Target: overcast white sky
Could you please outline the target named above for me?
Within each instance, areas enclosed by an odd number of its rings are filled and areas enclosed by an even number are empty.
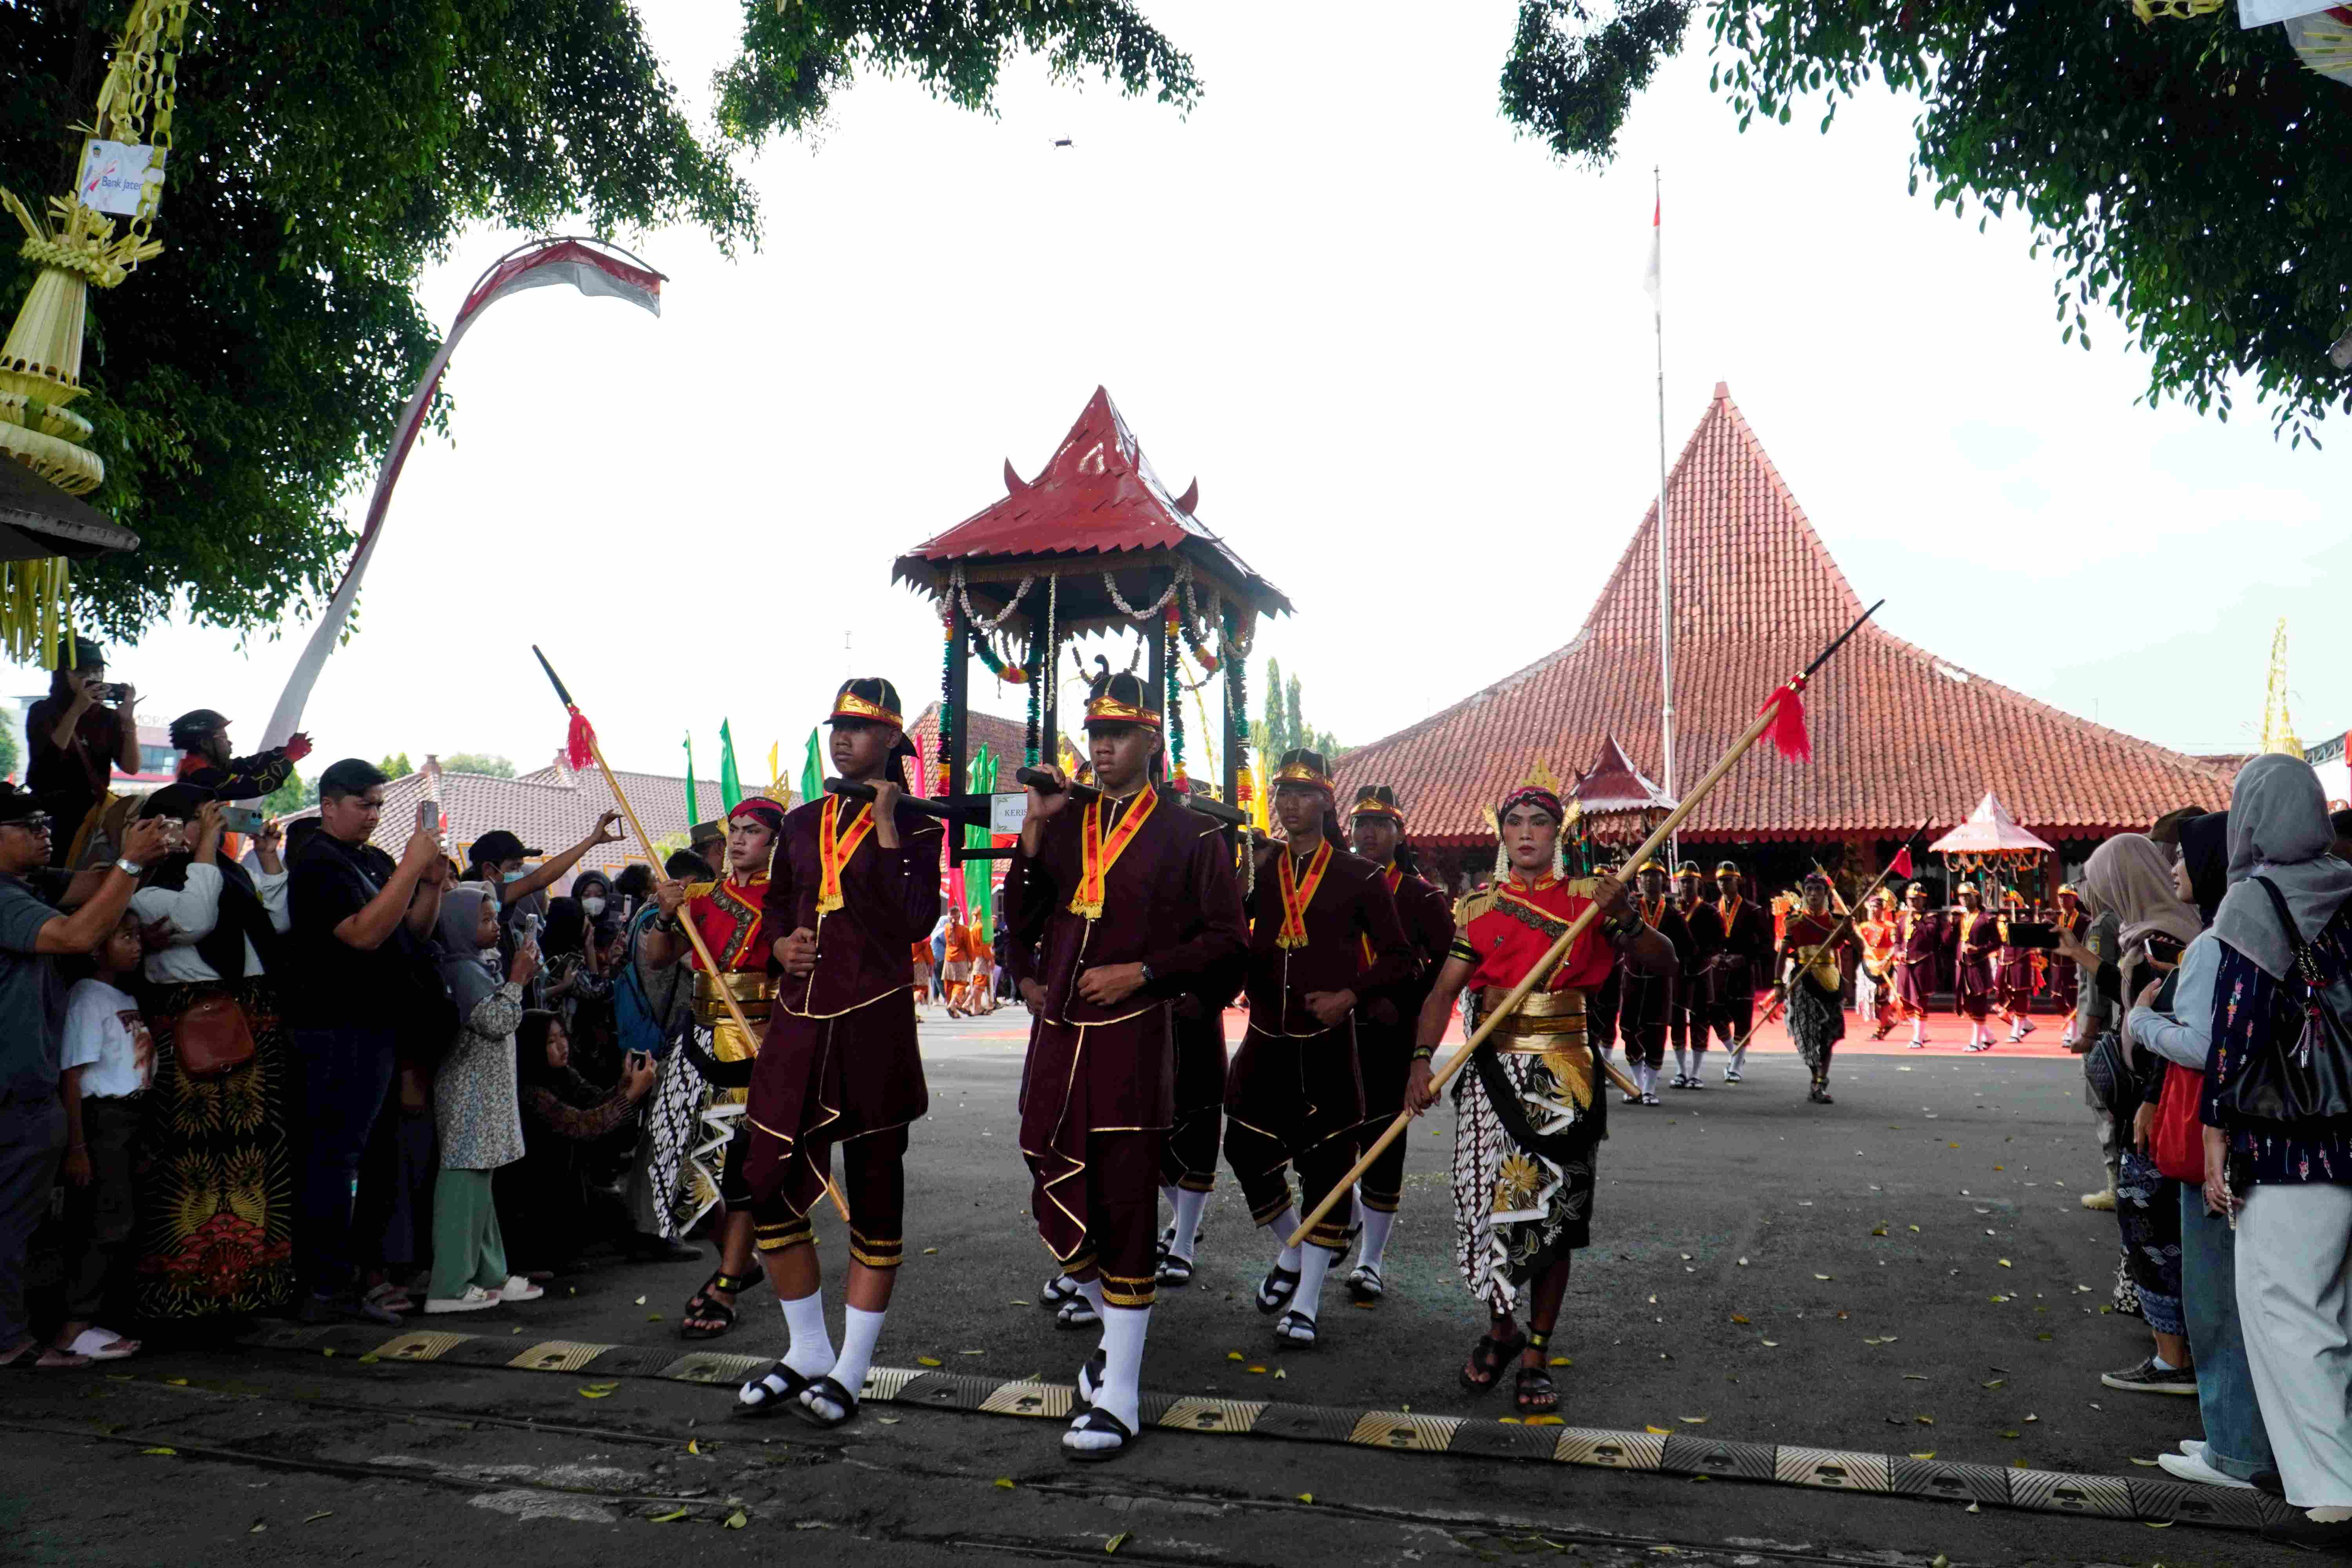
[[[1259,644],[1303,679],[1308,720],[1354,744],[1402,727],[1570,639],[1655,488],[1651,320],[1640,287],[1655,163],[1665,178],[1667,416],[1676,449],[1725,379],[1849,577],[1895,632],[2065,709],[2186,750],[2245,749],[2260,715],[2272,622],[2289,616],[2302,734],[2352,724],[2352,623],[2332,603],[2352,514],[2352,429],[2320,452],[2277,443],[2249,395],[2231,423],[2137,405],[2147,365],[2106,321],[2088,353],[2058,342],[2048,263],[2014,221],[1979,230],[1905,190],[1912,103],[1877,93],[1839,115],[1738,132],[1697,45],[1642,98],[1608,174],[1558,164],[1497,114],[1512,4],[1237,6],[1194,0],[1147,7],[1197,63],[1208,92],[1192,116],[1014,68],[995,121],[940,106],[910,83],[870,79],[845,93],[822,143],[776,142],[747,165],[765,205],[766,247],[730,263],[692,231],[624,237],[668,278],[663,318],[551,289],[508,300],[470,333],[451,373],[456,440],[429,439],[411,461],[362,598],[362,634],[330,661],[307,720],[325,755],[497,751],[533,767],[559,744],[563,722],[527,649],[543,643],[623,765],[675,772],[688,728],[707,772],[729,717],[751,777],[782,740],[786,768],[847,669],[889,674],[914,709],[936,690],[940,632],[926,601],[887,581],[892,555],[993,500],[1003,458],[1034,474],[1098,384],[1107,384],[1171,487],[1201,479],[1201,516],[1300,608]],[[224,633],[163,627],[117,661],[151,718],[215,705],[256,741],[308,623],[241,652]],[[699,103],[734,35],[735,7],[642,0],[656,44]],[[440,321],[511,235],[478,232],[424,282]],[[1548,612],[1496,615],[1492,598],[1551,541]],[[978,677],[975,705],[1017,715],[1021,700]]]

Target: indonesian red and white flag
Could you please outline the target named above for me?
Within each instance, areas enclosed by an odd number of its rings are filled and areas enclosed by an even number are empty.
[[[1654,209],[1651,242],[1643,283],[1644,289],[1655,308],[1661,304],[1661,229],[1662,198]]]

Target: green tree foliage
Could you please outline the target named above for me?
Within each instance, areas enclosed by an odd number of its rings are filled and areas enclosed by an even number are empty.
[[[1746,126],[1760,116],[1789,122],[1804,99],[1818,98],[1826,131],[1841,103],[1875,81],[1921,97],[1911,180],[1963,216],[2023,212],[2061,270],[2055,287],[2063,338],[2086,340],[2088,308],[2105,303],[2152,359],[2148,400],[2177,397],[2201,412],[2231,413],[2232,381],[2249,380],[2280,431],[2299,444],[2331,407],[2352,413],[2352,378],[2328,363],[2326,349],[2352,322],[2352,91],[2302,67],[2278,26],[2240,30],[2233,5],[2196,20],[2140,23],[2125,4],[2013,5],[2003,0],[1716,0],[1706,17],[1716,68],[1709,79]],[[1502,83],[1503,112],[1564,157],[1608,163],[1633,97],[1685,43],[1695,0],[1524,0]]]
[[[16,736],[16,722],[0,722],[0,777],[14,778],[21,760],[19,745]]]
[[[290,772],[283,784],[262,801],[261,808],[266,815],[281,816],[318,804],[319,790],[316,779],[305,783],[298,771]]]
[[[463,752],[452,754],[442,762],[444,772],[486,775],[510,780],[518,775],[515,764],[506,757],[491,754]]]
[[[377,763],[378,770],[389,778],[400,778],[416,772],[404,752],[388,754]]]
[[[1251,724],[1252,750],[1270,773],[1292,745],[1284,700],[1284,687],[1278,660],[1268,658],[1265,673],[1265,692],[1262,720]]]
[[[1063,76],[1093,69],[1182,107],[1198,94],[1191,65],[1121,0],[742,0],[745,54],[721,80],[725,132],[697,129],[646,39],[635,0],[349,0],[328,7],[226,0],[197,7],[179,65],[173,154],[155,235],[168,248],[116,290],[92,291],[81,411],[94,420],[109,478],[92,502],[143,537],[141,551],[77,566],[78,617],[107,636],[129,638],[169,614],[233,628],[268,628],[329,590],[352,541],[334,510],[383,457],[401,407],[440,334],[413,288],[469,225],[536,231],[575,226],[622,236],[663,225],[697,225],[730,253],[759,239],[754,198],[730,157],[761,135],[811,129],[857,70],[911,74],[956,103],[986,109],[1003,60],[1016,50],[1042,51]],[[0,5],[0,184],[37,208],[68,183],[123,6],[77,3]],[[13,312],[34,272],[11,249],[0,270],[0,308]]]

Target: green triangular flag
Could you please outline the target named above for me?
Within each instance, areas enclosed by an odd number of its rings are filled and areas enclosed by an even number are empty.
[[[800,780],[800,788],[803,805],[817,799],[823,795],[824,774],[818,729],[813,727],[807,741],[805,759]]]
[[[729,722],[722,719],[719,788],[723,809],[730,814],[743,797],[744,793],[740,780],[737,760]]]
[[[699,821],[698,795],[695,781],[690,731],[685,735],[686,768],[685,795],[686,818],[689,829]]]

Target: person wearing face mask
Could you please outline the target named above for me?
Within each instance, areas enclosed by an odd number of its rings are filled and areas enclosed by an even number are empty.
[[[616,910],[611,881],[599,870],[582,871],[573,880],[570,895],[578,901],[588,926],[593,929],[599,925],[607,912]]]

